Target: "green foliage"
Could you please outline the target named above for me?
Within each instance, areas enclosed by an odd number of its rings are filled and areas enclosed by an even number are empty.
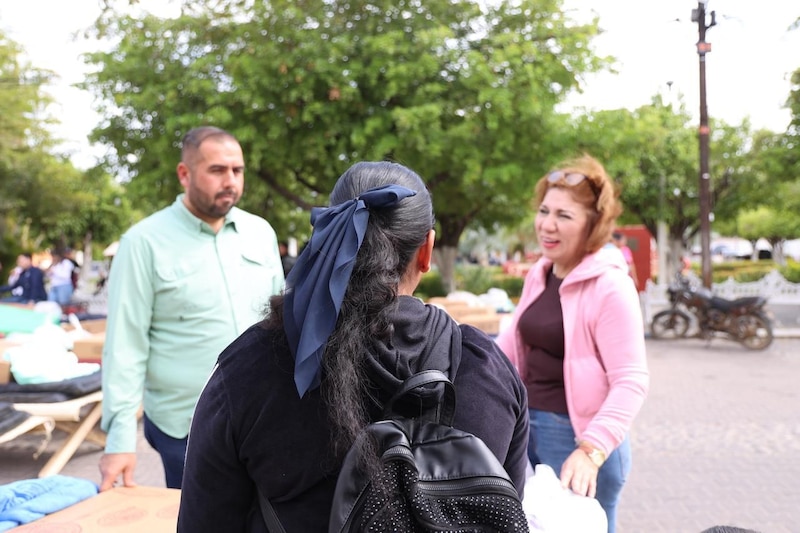
[[[128,190],[136,208],[152,210],[172,200],[179,187],[167,162],[176,160],[178,140],[190,127],[212,123],[231,131],[243,142],[249,184],[241,205],[273,221],[279,234],[305,240],[309,232],[307,209],[324,203],[335,179],[350,165],[358,160],[393,160],[409,165],[423,177],[432,192],[438,224],[436,245],[456,248],[461,233],[468,227],[510,224],[525,216],[532,188],[531,175],[543,175],[549,156],[560,142],[561,118],[553,111],[584,75],[607,66],[607,61],[594,55],[588,42],[598,33],[597,21],[579,25],[562,12],[559,0],[506,0],[482,4],[468,0],[420,2],[405,0],[299,2],[295,0],[203,2],[185,0],[182,17],[174,20],[119,15],[111,11],[96,25],[98,35],[112,44],[86,58],[94,70],[84,85],[97,95],[104,121],[93,133],[93,139],[109,146],[108,166],[130,179]]]
[[[740,236],[749,240],[756,240],[762,237],[766,239],[771,243],[776,243],[786,239],[790,239],[800,235],[800,216],[794,210],[785,210],[777,211],[768,207],[763,206],[740,213],[737,219],[737,229]]]
[[[478,265],[468,264],[458,266],[456,270],[457,290],[463,290],[478,295],[485,293],[491,288],[499,288],[505,290],[510,298],[515,299],[521,295],[524,278],[504,274],[501,267],[492,266],[488,267]],[[446,296],[447,292],[444,287],[439,269],[433,269],[422,276],[421,282],[415,292],[416,296],[426,300],[431,297],[440,296]]]
[[[713,264],[712,279],[714,283],[721,283],[731,278],[735,281],[740,283],[756,281],[760,280],[772,271],[776,270],[788,281],[794,283],[800,283],[800,263],[792,259],[787,259],[786,264],[781,266],[770,260],[762,260],[756,261],[744,260],[730,261]],[[700,272],[695,268],[696,274]]]
[[[484,293],[494,286],[494,268],[473,264],[458,264],[456,267],[456,285],[459,290],[464,290],[474,294],[479,295]]]
[[[426,300],[432,297],[446,296],[447,292],[444,287],[441,275],[438,269],[433,269],[423,275],[417,288],[414,294],[423,300]]]
[[[770,260],[750,261],[752,260],[738,260],[713,264],[712,273],[712,282],[717,283],[721,283],[731,278],[735,281],[740,283],[756,281],[762,278],[767,274],[777,268],[776,264]]]
[[[685,246],[689,239],[699,231],[699,178],[697,169],[698,151],[696,126],[682,104],[677,107],[665,104],[661,96],[656,96],[651,104],[631,111],[624,109],[598,111],[575,118],[574,145],[600,159],[617,182],[625,211],[620,220],[620,224],[643,223],[653,235],[657,235],[657,224],[660,218],[667,223],[670,238],[678,241]],[[761,188],[750,165],[746,148],[750,133],[747,122],[737,126],[715,123],[710,160],[714,211],[718,219],[735,216],[742,205],[752,205],[753,194]]]
[[[791,85],[790,94],[787,100],[787,105],[791,111],[792,115],[791,123],[786,136],[794,138],[795,144],[800,133],[800,67],[791,75]],[[795,169],[800,163],[800,157],[795,150],[794,159]],[[797,176],[798,172],[793,175]]]
[[[795,283],[800,283],[800,263],[792,259],[788,259],[785,265],[778,270],[783,276],[788,281]]]
[[[0,238],[0,255],[7,261],[21,251],[35,251],[48,246],[73,245],[84,237],[82,233],[73,231],[73,219],[80,214],[84,206],[95,198],[98,191],[85,180],[85,176],[65,158],[54,153],[53,142],[46,128],[50,120],[43,111],[49,100],[42,91],[42,84],[46,82],[51,73],[35,69],[20,62],[21,48],[0,33],[0,138]]]
[[[517,276],[511,276],[503,274],[500,274],[495,276],[493,287],[499,288],[505,290],[509,297],[516,300],[520,297],[523,288],[524,278]]]

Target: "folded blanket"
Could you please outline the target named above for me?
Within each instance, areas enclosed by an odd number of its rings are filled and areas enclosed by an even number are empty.
[[[84,479],[57,475],[38,479],[23,480],[0,486],[0,532],[28,523],[65,508],[98,494],[98,486],[94,483]]]
[[[20,384],[12,382],[0,385],[0,401],[15,403],[46,403],[63,401],[84,396],[101,389],[101,369],[91,374],[55,382],[32,384]]]
[[[0,402],[0,435],[16,427],[30,416],[28,413],[23,412],[16,410],[12,404],[3,402]]]

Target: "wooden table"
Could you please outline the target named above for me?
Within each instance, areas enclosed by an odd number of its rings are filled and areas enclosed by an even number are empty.
[[[60,532],[103,533],[174,533],[176,529],[181,490],[174,489],[138,486],[129,488],[120,487],[109,490],[71,506],[9,531],[15,533],[56,531]]]
[[[70,435],[39,472],[38,477],[45,477],[59,473],[74,454],[82,442],[88,441],[105,447],[105,434],[96,427],[101,417],[102,411],[102,391],[97,391],[84,396],[60,402],[46,403],[17,403],[13,404],[17,410],[27,412],[36,417],[49,418],[54,421],[56,428],[67,432]]]

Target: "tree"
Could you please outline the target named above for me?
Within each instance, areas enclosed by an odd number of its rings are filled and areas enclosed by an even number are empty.
[[[38,215],[42,211],[56,212],[51,201],[60,199],[58,193],[60,181],[52,182],[41,175],[41,169],[53,167],[53,158],[49,153],[52,143],[46,128],[48,122],[43,111],[50,99],[42,92],[41,86],[50,76],[49,72],[34,68],[20,61],[22,49],[0,31],[0,257],[10,263],[9,259],[25,248],[32,249],[44,240]]]
[[[600,111],[576,116],[574,123],[574,145],[600,159],[620,187],[620,197],[625,210],[619,222],[644,224],[652,235],[657,235],[657,222],[662,219],[668,227],[669,243],[657,243],[668,246],[668,271],[674,271],[690,240],[699,230],[699,199],[698,156],[696,129],[682,103],[677,107],[665,105],[660,95],[655,95],[651,105],[642,106],[632,111],[625,109]],[[758,204],[763,189],[759,176],[749,163],[748,146],[750,135],[748,123],[733,127],[717,121],[711,137],[712,204],[715,217],[733,220],[743,207]]]
[[[791,86],[790,93],[787,99],[787,105],[791,111],[792,117],[789,128],[789,133],[795,136],[800,135],[800,67],[791,75]]]
[[[42,91],[42,85],[52,74],[20,62],[21,48],[0,33],[0,133],[0,244],[0,256],[7,260],[23,250],[32,251],[50,245],[54,247],[72,246],[84,240],[88,226],[114,227],[118,236],[120,218],[125,212],[112,204],[101,207],[96,203],[107,201],[106,189],[113,186],[107,174],[100,178],[82,172],[75,168],[67,158],[57,153],[48,127],[52,121],[43,111],[51,99]],[[98,209],[111,211],[99,217],[93,215]]]
[[[487,7],[473,1],[425,2],[410,0],[296,1],[249,2],[240,0],[221,1],[214,4],[186,0],[181,18],[167,21],[150,16],[134,17],[111,12],[96,23],[97,34],[116,43],[110,51],[91,54],[87,60],[96,68],[85,84],[100,98],[104,122],[94,131],[93,138],[114,148],[107,164],[129,178],[128,189],[138,207],[156,208],[178,191],[174,177],[164,169],[163,162],[174,160],[179,137],[191,127],[210,122],[233,132],[242,142],[249,174],[266,186],[246,194],[242,205],[289,226],[277,227],[279,234],[308,232],[307,223],[298,222],[298,212],[323,203],[336,178],[354,161],[391,159],[408,165],[424,177],[433,194],[437,220],[438,262],[448,287],[452,288],[452,268],[460,236],[466,228],[512,223],[525,215],[531,193],[530,175],[540,175],[552,150],[558,118],[552,108],[579,84],[580,75],[602,68],[606,62],[594,56],[587,44],[598,31],[597,21],[577,25],[560,11],[560,0],[495,1]]]
[[[785,258],[782,251],[782,244],[788,239],[796,237],[800,232],[800,218],[795,211],[778,210],[764,206],[741,212],[737,220],[738,234],[754,243],[760,238],[765,238],[772,247],[773,258],[778,264],[785,265]],[[785,192],[798,194],[797,185],[792,184],[784,186]]]
[[[18,57],[21,51],[20,47],[0,32],[0,237],[0,256],[4,264],[9,264],[9,259],[14,256],[19,249],[14,240],[13,230],[17,226],[14,214],[22,201],[21,189],[16,186],[15,179],[18,170],[25,168],[24,157],[30,149],[27,132],[36,127],[33,115],[41,104],[41,96],[39,92],[38,73],[19,63]]]
[[[98,167],[85,172],[83,176],[83,185],[74,198],[80,204],[61,216],[56,225],[56,230],[63,239],[74,245],[79,243],[84,255],[84,261],[90,261],[94,256],[94,242],[107,244],[119,238],[122,233],[142,216],[132,209],[122,187]],[[85,278],[90,273],[89,269],[81,269],[81,275]]]

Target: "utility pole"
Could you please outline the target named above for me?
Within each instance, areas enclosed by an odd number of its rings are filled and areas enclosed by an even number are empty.
[[[666,286],[674,272],[668,272],[668,262],[669,234],[667,225],[664,219],[665,200],[666,176],[662,170],[659,180],[659,193],[658,210],[657,233],[657,239],[658,255],[657,259],[658,271],[657,281],[659,286]],[[672,94],[671,89],[674,81],[666,81],[668,87],[670,100],[669,104],[672,105]],[[676,258],[673,267],[676,268],[681,258]]]
[[[702,282],[705,287],[711,288],[712,284],[710,246],[710,184],[709,161],[709,130],[706,96],[706,83],[705,60],[706,53],[711,52],[711,45],[705,41],[706,31],[715,25],[715,12],[711,10],[711,23],[706,26],[706,5],[709,0],[698,0],[698,8],[692,10],[692,21],[698,23],[699,37],[697,48],[699,59],[700,103],[700,124],[698,133],[699,141],[700,171],[699,176],[700,192],[699,197],[702,270]]]

